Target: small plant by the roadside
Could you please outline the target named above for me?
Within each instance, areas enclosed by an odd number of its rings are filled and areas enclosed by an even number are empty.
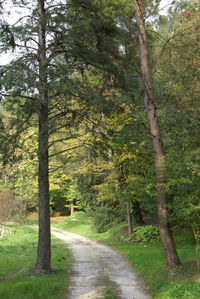
[[[135,228],[134,227],[132,240],[138,242],[148,242],[155,241],[159,239],[159,231],[157,226],[151,225],[148,225],[144,226],[139,226]]]
[[[111,289],[107,289],[106,291],[105,289],[104,295],[104,299],[117,299],[117,296],[115,292]]]

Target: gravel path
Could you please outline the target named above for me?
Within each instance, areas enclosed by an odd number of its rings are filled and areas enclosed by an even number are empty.
[[[71,281],[71,285],[69,293],[66,299],[86,299],[90,298],[94,299],[99,298],[104,298],[103,293],[103,289],[108,285],[114,288],[118,294],[118,298],[129,299],[150,299],[150,296],[146,292],[143,284],[141,280],[132,270],[126,261],[116,252],[107,246],[101,244],[76,234],[70,233],[63,230],[52,227],[52,234],[63,241],[72,251],[74,259],[70,275]]]

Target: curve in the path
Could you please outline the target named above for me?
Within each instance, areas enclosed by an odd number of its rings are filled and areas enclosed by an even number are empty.
[[[71,299],[86,299],[90,298],[94,299],[99,298],[104,298],[102,294],[103,286],[110,282],[114,286],[117,291],[119,298],[128,299],[150,299],[150,296],[146,292],[143,284],[135,272],[134,273],[129,265],[122,257],[122,256],[107,246],[96,242],[84,237],[56,228],[52,227],[52,234],[64,241],[71,250],[73,254],[74,259],[70,275],[71,283],[69,294],[66,298]]]

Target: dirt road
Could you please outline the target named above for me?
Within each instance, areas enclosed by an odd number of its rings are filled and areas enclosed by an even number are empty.
[[[52,234],[63,241],[72,251],[74,259],[70,275],[71,281],[69,294],[66,297],[66,299],[86,299],[90,298],[94,299],[99,298],[104,298],[103,293],[104,288],[108,285],[114,288],[120,299],[150,299],[150,296],[146,292],[143,284],[137,275],[132,270],[126,261],[116,252],[107,246],[101,244],[76,234],[70,233],[63,230],[52,227]]]

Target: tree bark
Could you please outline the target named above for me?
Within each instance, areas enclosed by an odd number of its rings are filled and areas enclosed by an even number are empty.
[[[131,213],[130,208],[130,203],[126,202],[125,207],[126,205],[126,218],[128,229],[128,237],[130,238],[132,234],[133,230],[133,226]]]
[[[46,273],[51,271],[51,247],[50,224],[49,191],[49,181],[48,158],[48,137],[49,133],[48,124],[48,93],[47,80],[46,47],[46,27],[45,4],[45,0],[38,0],[38,41],[39,71],[39,76],[40,80],[38,89],[39,91],[39,99],[40,103],[39,116],[39,129],[38,136],[39,134],[38,157],[38,182],[39,194],[38,198],[39,214],[39,225],[38,246],[38,250],[37,259],[35,267],[35,271],[39,273]]]
[[[74,212],[74,205],[73,200],[70,205],[70,216],[73,216]]]
[[[169,225],[168,221],[167,200],[167,195],[164,187],[165,181],[165,168],[164,161],[165,157],[163,147],[158,121],[156,113],[156,108],[154,100],[153,82],[153,78],[149,59],[149,55],[148,44],[145,25],[143,16],[142,5],[142,0],[133,0],[133,3],[135,11],[136,23],[138,28],[139,42],[141,62],[141,70],[145,97],[144,102],[148,120],[151,137],[154,156],[156,176],[157,192],[157,203],[158,221],[160,233],[161,240],[167,264],[171,266],[180,264],[172,234]]]
[[[192,228],[194,235],[196,243],[196,257],[197,269],[199,272],[200,268],[200,236],[199,229],[195,229],[193,226]]]

